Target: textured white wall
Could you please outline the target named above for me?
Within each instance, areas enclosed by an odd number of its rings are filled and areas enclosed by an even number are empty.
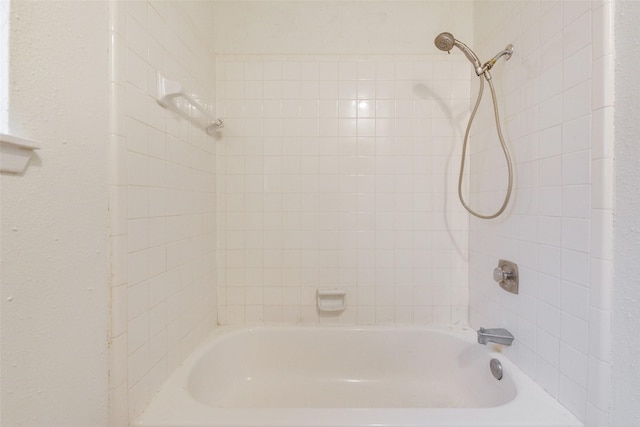
[[[107,138],[107,59],[107,2],[11,2],[9,130],[39,142],[42,147],[22,175],[2,174],[1,179],[1,220],[2,364],[0,424],[13,427],[51,426],[56,425],[72,427],[107,426],[107,339],[108,324],[107,193],[106,146]]]
[[[589,426],[606,426],[610,402],[610,331],[612,270],[613,162],[611,123],[613,104],[612,77],[611,2],[571,1],[556,2],[532,1],[505,4],[505,1],[475,3],[475,44],[482,56],[492,55],[510,42],[516,46],[511,61],[497,63],[493,73],[499,96],[505,134],[512,151],[517,175],[513,202],[503,217],[492,221],[471,220],[470,230],[470,308],[472,326],[504,326],[516,336],[514,346],[507,351],[519,366]],[[494,131],[491,103],[485,102],[472,138],[472,204],[487,212],[499,205],[503,197],[505,185],[504,163]],[[501,257],[519,263],[521,279],[519,296],[506,293],[492,280],[491,272]]]
[[[616,152],[616,199],[614,292],[612,304],[613,310],[613,398],[611,426],[640,425],[640,379],[638,368],[640,361],[640,341],[638,331],[640,319],[640,264],[637,259],[640,252],[640,240],[637,233],[640,228],[640,173],[638,167],[640,156],[638,141],[640,126],[638,119],[640,105],[637,95],[640,91],[638,72],[640,68],[640,57],[637,52],[640,41],[637,25],[640,20],[640,2],[617,2],[615,19],[616,59],[616,108],[615,112]]]

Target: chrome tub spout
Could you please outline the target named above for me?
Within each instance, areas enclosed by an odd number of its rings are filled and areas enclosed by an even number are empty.
[[[477,332],[478,339],[478,343],[485,345],[489,342],[493,342],[499,344],[510,346],[514,340],[514,336],[510,332],[503,328],[486,329],[481,327]]]

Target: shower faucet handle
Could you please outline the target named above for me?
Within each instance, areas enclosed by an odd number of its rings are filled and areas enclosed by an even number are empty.
[[[499,282],[503,280],[512,280],[516,277],[514,272],[508,268],[504,269],[502,265],[498,267],[494,268],[493,273],[493,277],[496,282]]]
[[[517,264],[506,260],[499,260],[498,266],[493,271],[493,279],[499,284],[501,288],[511,293],[518,294],[519,290],[519,277]]]

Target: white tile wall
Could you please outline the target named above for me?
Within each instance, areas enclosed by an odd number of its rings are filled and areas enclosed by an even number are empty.
[[[496,51],[508,42],[516,45],[512,61],[498,64],[494,69],[508,140],[516,161],[517,189],[511,212],[505,218],[491,222],[472,220],[470,227],[470,313],[473,326],[505,326],[516,335],[515,345],[509,350],[510,356],[548,391],[590,426],[606,426],[609,408],[610,316],[612,197],[611,109],[613,105],[611,83],[612,50],[610,46],[612,6],[610,2],[572,1],[555,2],[529,1],[516,4],[506,13],[501,2],[479,2],[475,4],[475,37],[478,50]],[[503,168],[503,157],[472,158],[472,199],[476,205],[489,209],[496,202],[486,197],[491,188],[504,188],[501,176],[476,179],[488,175],[487,171]],[[505,294],[491,281],[491,271],[499,258],[511,259],[521,265],[521,294],[516,297]],[[479,145],[474,153],[491,153],[498,141],[477,131],[472,142]],[[490,123],[491,117],[483,116],[477,127],[484,130]],[[518,23],[509,28],[492,19],[493,15],[502,22]]]
[[[226,123],[223,141],[218,147],[219,245],[220,265],[218,283],[221,323],[320,323],[329,322],[366,324],[467,322],[467,218],[455,197],[463,125],[459,117],[468,107],[469,68],[464,57],[440,55],[408,56],[321,56],[227,55],[218,57],[218,98]],[[316,312],[315,289],[345,288],[348,308],[341,314],[323,314]]]
[[[158,105],[156,101],[156,72],[159,71],[169,78],[184,81],[199,90],[204,97],[214,100],[215,62],[207,47],[197,35],[177,3],[130,1],[110,3],[111,70],[110,213],[112,316],[110,358],[111,426],[125,426],[139,415],[162,382],[216,323],[217,313],[216,291],[216,163],[214,139]]]

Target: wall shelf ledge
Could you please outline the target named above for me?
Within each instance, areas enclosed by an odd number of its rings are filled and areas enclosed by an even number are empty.
[[[34,150],[41,148],[34,141],[2,133],[0,133],[0,172],[17,173],[21,173],[25,168]]]

